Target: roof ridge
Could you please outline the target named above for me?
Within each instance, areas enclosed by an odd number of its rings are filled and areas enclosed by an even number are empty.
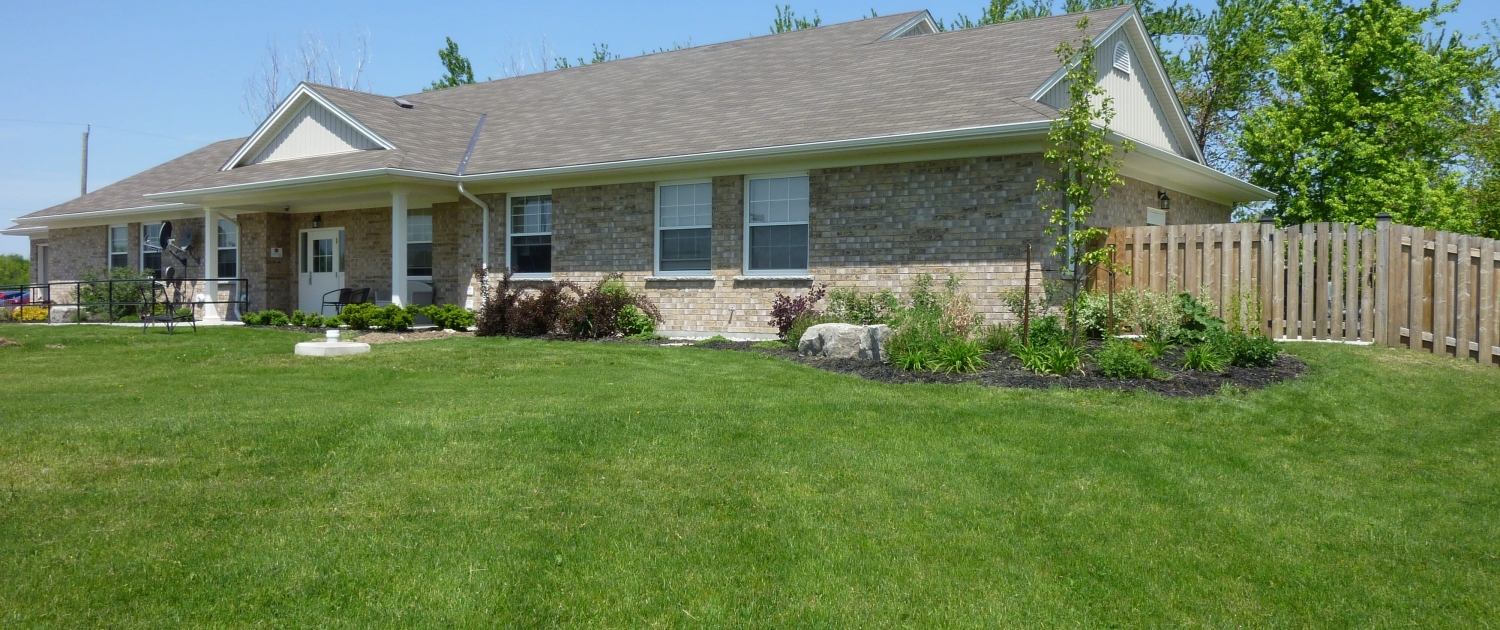
[[[467,92],[479,87],[497,84],[502,82],[522,79],[613,63],[636,61],[679,53],[695,52],[699,53],[745,42],[764,40],[780,36],[808,33],[856,25],[874,20],[889,21],[901,18],[908,19],[927,10],[925,9],[869,18],[863,18],[805,29],[758,35],[751,35],[747,37],[672,50],[668,50],[621,58],[598,64],[586,64],[495,79],[431,91],[424,91],[403,95],[399,98],[410,98],[441,91],[450,93],[455,90]]]
[[[417,96],[428,92],[423,92],[416,95],[392,96],[371,92],[366,92],[322,84],[304,82],[312,89],[316,90],[330,89],[361,97],[372,97],[390,100],[394,103],[394,99],[403,99],[410,100],[409,96]],[[417,101],[425,106],[435,107],[451,111],[475,115],[481,115],[485,113],[423,100]]]
[[[1122,9],[1133,10],[1137,7],[1134,3],[1124,3],[1113,6],[1070,13],[1063,13],[1017,20],[1013,20],[983,25],[962,29],[951,29],[928,35],[946,35],[964,33],[982,32],[988,30],[996,30],[1024,24],[1035,26],[1037,22],[1046,21],[1054,21],[1091,14],[1118,11]]]

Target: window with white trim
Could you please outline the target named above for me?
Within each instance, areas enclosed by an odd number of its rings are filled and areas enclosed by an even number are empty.
[[[658,274],[688,274],[709,272],[711,267],[712,184],[708,182],[659,185],[657,193],[657,232]]]
[[[143,224],[141,228],[141,271],[156,273],[162,269],[162,257],[161,250],[163,244],[158,241],[162,227],[161,223],[154,224]]]
[[[508,263],[513,273],[521,275],[545,276],[551,274],[552,228],[552,200],[550,194],[540,195],[514,196],[510,198],[510,211],[508,215]]]
[[[108,265],[110,269],[128,267],[128,226],[109,226],[108,231]]]
[[[1123,41],[1120,41],[1115,44],[1113,55],[1113,67],[1127,75],[1131,74],[1131,62],[1129,49],[1127,44]]]
[[[433,259],[433,227],[431,209],[411,210],[407,218],[407,276],[430,279],[432,275]]]
[[[809,218],[809,178],[805,176],[749,178],[747,200],[747,272],[764,274],[787,273],[805,274],[808,268]]]
[[[217,278],[237,278],[237,263],[238,235],[237,226],[232,222],[226,219],[218,219],[216,243],[217,253]]]

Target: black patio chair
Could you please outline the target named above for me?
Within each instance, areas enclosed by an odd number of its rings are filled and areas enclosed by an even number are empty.
[[[367,288],[354,289],[344,288],[324,293],[323,302],[320,308],[320,314],[326,311],[327,307],[332,306],[336,309],[334,315],[340,315],[344,307],[351,304],[371,303],[370,296],[371,289]],[[336,296],[330,301],[330,296]]]
[[[176,278],[176,268],[168,266],[162,273],[163,279],[151,281],[148,303],[144,306],[141,318],[144,333],[152,324],[164,324],[169,334],[173,334],[176,326],[183,321],[189,324],[196,333],[196,320],[188,303],[183,281]],[[186,308],[187,312],[181,315],[178,311]]]

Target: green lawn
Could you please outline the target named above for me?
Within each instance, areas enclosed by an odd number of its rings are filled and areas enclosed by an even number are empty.
[[[380,346],[368,355],[337,359],[294,357],[296,334],[224,328],[175,335],[118,328],[10,326],[0,333],[24,344],[0,352],[0,627],[776,627],[1493,627],[1500,612],[1500,370],[1406,351],[1315,345],[1291,346],[1312,368],[1301,380],[1257,392],[1183,401],[1148,395],[879,384],[752,354],[700,349],[464,338]]]

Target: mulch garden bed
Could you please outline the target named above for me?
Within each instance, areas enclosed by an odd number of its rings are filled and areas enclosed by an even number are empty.
[[[1042,389],[1057,387],[1125,391],[1148,391],[1175,397],[1193,397],[1218,394],[1227,386],[1249,390],[1296,378],[1307,371],[1307,365],[1292,355],[1282,354],[1273,365],[1262,368],[1229,367],[1223,374],[1210,374],[1184,369],[1177,365],[1182,351],[1173,349],[1154,362],[1163,375],[1163,379],[1122,379],[1106,377],[1095,372],[1092,365],[1085,364],[1085,373],[1066,377],[1039,375],[1023,369],[1018,359],[1005,352],[994,352],[984,357],[990,366],[977,372],[960,374],[906,371],[886,363],[849,359],[828,359],[798,356],[791,348],[754,348],[752,342],[712,342],[695,346],[723,350],[756,352],[775,356],[823,370],[856,375],[867,379],[890,383],[971,383],[995,387]],[[1098,349],[1099,341],[1090,341],[1091,351]]]

